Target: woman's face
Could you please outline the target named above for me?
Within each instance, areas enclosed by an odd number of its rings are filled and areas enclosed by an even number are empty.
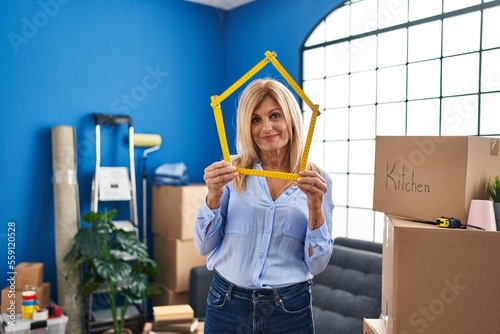
[[[251,121],[251,133],[254,141],[263,153],[278,151],[283,148],[288,144],[290,138],[289,137],[283,112],[277,102],[269,96],[266,96],[257,107],[252,114]]]

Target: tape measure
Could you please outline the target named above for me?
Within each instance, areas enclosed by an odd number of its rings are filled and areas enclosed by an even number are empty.
[[[436,224],[438,227],[451,228],[462,228],[462,225],[460,220],[452,217],[451,218],[442,216],[436,219]]]
[[[227,142],[226,134],[225,131],[223,118],[221,109],[220,104],[216,104],[213,108],[214,115],[217,129],[221,146],[224,161],[228,162],[229,163],[231,162],[230,158],[230,154]],[[216,100],[218,96],[212,96],[212,101]]]
[[[298,179],[301,176],[298,174],[282,172],[275,172],[271,171],[259,170],[243,168],[237,168],[237,172],[241,174],[253,176],[259,176],[271,178],[275,178],[293,181]]]
[[[230,163],[231,161],[224,125],[223,117],[220,103],[224,100],[270,62],[278,71],[299,96],[312,110],[312,115],[300,165],[300,172],[306,169],[309,153],[317,117],[320,115],[318,104],[313,104],[300,87],[277,60],[275,52],[267,51],[265,53],[266,57],[241,77],[220,95],[211,96],[211,105],[213,110],[224,161]],[[298,174],[281,172],[266,171],[243,168],[237,168],[237,171],[241,174],[253,176],[259,176],[271,178],[276,178],[288,180],[296,180],[300,177]]]
[[[276,53],[274,52],[266,51],[265,55],[273,65],[284,78],[290,85],[303,101],[312,109],[313,109],[313,104],[309,98],[308,98],[300,87],[293,79],[284,68],[277,60],[276,57],[275,59]]]
[[[235,91],[258,72],[269,63],[269,59],[267,57],[262,60],[250,70],[234,83],[219,96],[212,97],[212,101],[211,106],[213,107],[217,104],[219,104]]]

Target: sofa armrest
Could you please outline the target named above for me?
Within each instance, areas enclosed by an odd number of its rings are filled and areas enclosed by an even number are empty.
[[[189,304],[193,309],[195,317],[201,320],[205,318],[206,309],[208,292],[215,273],[214,271],[210,271],[204,266],[199,266],[191,269],[190,273],[189,292]]]

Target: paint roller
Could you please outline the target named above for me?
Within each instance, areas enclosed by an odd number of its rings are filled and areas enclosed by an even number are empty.
[[[157,150],[161,144],[162,140],[161,136],[156,134],[152,134],[136,133],[133,138],[135,147],[149,147],[151,148],[158,147]]]
[[[133,137],[133,141],[134,147],[142,147],[140,148],[148,147],[143,152],[142,174],[143,184],[143,242],[147,247],[147,181],[147,155],[150,153],[159,149],[162,141],[161,135],[153,134],[136,133]]]

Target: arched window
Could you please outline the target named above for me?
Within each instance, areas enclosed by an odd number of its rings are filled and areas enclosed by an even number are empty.
[[[332,177],[334,184],[334,235],[370,240],[382,241],[383,214],[372,211],[375,140],[376,135],[465,135],[500,136],[500,0],[353,0],[347,1],[322,20],[309,36],[302,49],[303,57],[302,84],[310,99],[320,105],[322,115],[318,117],[309,157],[324,168]],[[305,120],[310,119],[310,111],[304,111]]]

